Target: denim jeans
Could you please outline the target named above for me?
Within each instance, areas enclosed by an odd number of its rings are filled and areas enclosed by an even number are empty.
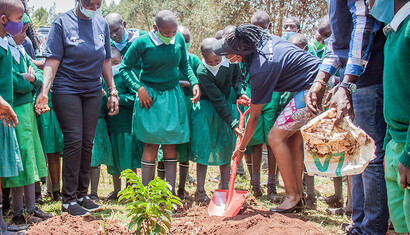
[[[389,216],[388,212],[386,187],[384,175],[384,168],[383,164],[384,158],[384,153],[383,146],[386,129],[386,124],[383,115],[383,88],[382,84],[379,84],[371,86],[357,89],[352,98],[355,117],[354,124],[358,126],[366,132],[375,141],[376,149],[375,153],[377,158],[371,161],[363,173],[351,177],[353,209],[352,217],[354,230],[353,232],[359,234],[386,234],[388,227],[388,220]]]
[[[64,143],[62,173],[62,195],[64,204],[78,201],[77,198],[81,198],[87,195],[89,184],[89,173],[91,162],[93,143],[96,127],[98,120],[102,99],[101,91],[87,94],[60,95],[54,94],[52,97],[53,106],[60,126],[64,136]]]

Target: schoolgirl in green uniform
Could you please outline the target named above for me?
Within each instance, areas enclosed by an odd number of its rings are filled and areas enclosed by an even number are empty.
[[[234,149],[234,130],[236,134],[240,133],[238,126],[239,121],[233,115],[229,98],[232,85],[236,88],[236,97],[240,97],[248,99],[245,93],[243,82],[240,78],[240,69],[238,65],[231,64],[223,57],[215,55],[212,50],[212,43],[217,40],[213,38],[208,38],[203,41],[201,47],[201,52],[204,59],[197,72],[202,95],[202,99],[197,103],[193,105],[192,118],[192,126],[191,151],[190,160],[197,162],[197,188],[195,198],[196,202],[208,202],[209,200],[204,189],[205,178],[208,165],[220,166],[221,179],[220,188],[227,189],[229,182],[231,155]]]
[[[33,107],[33,90],[42,85],[42,71],[36,67],[21,45],[24,41],[26,36],[25,32],[30,21],[29,17],[25,14],[22,19],[24,25],[22,29],[16,36],[8,38],[10,46],[10,51],[13,57],[13,81],[14,97],[13,106],[19,120],[19,124],[16,128],[16,134],[21,154],[24,171],[19,173],[18,176],[3,179],[3,187],[8,188],[12,188],[13,209],[14,209],[12,221],[17,224],[25,224],[26,221],[23,215],[23,202],[25,202],[27,212],[33,217],[40,219],[46,219],[52,216],[43,212],[35,206],[35,182],[39,181],[41,177],[47,177],[47,171],[46,163],[38,130],[36,116]]]
[[[15,127],[18,123],[15,113],[10,111],[13,105],[13,84],[12,67],[13,61],[6,36],[6,34],[15,35],[19,33],[24,25],[21,21],[24,12],[24,8],[20,0],[10,1],[4,1],[0,0],[0,18],[1,22],[0,27],[0,94],[2,105],[2,107],[6,106],[10,115],[3,116],[4,112],[1,112],[0,117],[2,124],[0,127],[0,189],[0,233],[7,235],[15,234],[9,230],[13,229],[5,223],[3,217],[3,192],[1,191],[2,181],[7,177],[14,177],[18,175],[20,171],[23,171],[23,167],[21,162],[21,158],[15,131]]]
[[[164,161],[166,178],[174,191],[175,185],[177,156],[176,151],[176,145],[189,142],[190,135],[188,117],[186,110],[184,94],[179,83],[179,71],[190,80],[193,91],[192,102],[197,102],[200,97],[198,82],[188,62],[186,48],[183,36],[177,32],[177,21],[175,16],[171,11],[163,10],[156,15],[154,29],[147,35],[139,37],[131,46],[125,56],[120,69],[121,77],[138,93],[134,108],[132,130],[140,141],[145,143],[144,151],[142,157],[142,182],[145,186],[154,178],[155,168],[155,161],[159,146],[162,145],[164,156]],[[136,74],[132,68],[142,59],[143,68],[140,75]]]
[[[181,199],[188,199],[190,198],[188,194],[185,190],[186,181],[188,177],[189,167],[189,163],[190,143],[186,143],[184,144],[180,144],[176,146],[178,162],[179,162],[179,184],[177,194]],[[178,32],[182,34],[184,38],[187,51],[187,57],[190,66],[193,70],[195,75],[197,76],[197,69],[201,63],[200,59],[195,55],[188,52],[188,50],[191,44],[191,35],[189,29],[183,26],[178,26]],[[191,84],[187,78],[180,72],[179,83],[183,89],[185,95],[186,107],[189,122],[191,123],[191,117],[190,113],[192,108],[192,104],[191,99],[193,97],[191,88]],[[163,176],[165,172],[164,166],[162,160],[162,155],[160,150],[157,158],[158,164],[158,176],[161,177],[161,173]]]
[[[93,145],[91,164],[90,173],[90,182],[91,186],[90,199],[95,201],[99,201],[98,192],[98,188],[100,176],[100,165],[103,164],[109,166],[113,166],[113,153],[111,144],[108,133],[106,119],[108,115],[107,102],[108,96],[104,89],[102,91],[102,99],[99,117],[97,123]],[[102,85],[106,88],[104,81],[101,79]]]
[[[141,159],[144,145],[131,132],[133,109],[135,101],[135,91],[132,91],[128,85],[124,81],[119,73],[119,67],[122,61],[122,57],[119,50],[112,46],[111,51],[111,63],[113,67],[113,71],[114,81],[118,91],[120,99],[120,110],[118,114],[114,116],[110,116],[107,118],[108,130],[113,151],[113,164],[107,167],[108,173],[113,176],[114,191],[107,196],[107,199],[117,200],[117,193],[121,190],[121,182],[120,175],[123,170],[130,169],[135,170],[141,167]]]

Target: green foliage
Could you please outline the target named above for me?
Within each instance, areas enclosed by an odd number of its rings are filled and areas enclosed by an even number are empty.
[[[33,28],[37,28],[40,26],[46,26],[50,25],[48,21],[49,15],[49,14],[45,8],[41,7],[42,8],[37,9],[33,14],[31,18],[32,20],[32,22]]]
[[[132,217],[128,225],[128,229],[132,230],[135,229],[135,234],[166,234],[171,227],[171,221],[172,209],[177,207],[177,205],[181,205],[181,200],[172,194],[169,184],[158,178],[156,178],[150,182],[148,186],[143,185],[140,178],[132,170],[126,170],[122,172],[121,177],[126,179],[129,185],[127,188],[119,192],[119,201],[126,200],[128,213],[127,217]]]

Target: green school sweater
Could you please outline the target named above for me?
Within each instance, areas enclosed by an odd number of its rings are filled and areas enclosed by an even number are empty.
[[[33,89],[40,87],[43,83],[43,74],[42,70],[38,69],[34,64],[29,56],[28,56],[26,52],[24,56],[20,54],[20,64],[13,58],[13,77],[14,95],[14,99],[13,104],[15,107],[24,104],[28,103],[33,102]],[[28,82],[22,75],[22,73],[27,73],[28,66],[32,66],[35,72],[36,81],[33,83]]]
[[[199,66],[201,63],[200,59],[196,55],[189,53],[189,59],[188,57],[189,64],[193,71],[196,77],[197,77],[197,70]],[[193,96],[192,89],[185,87],[183,88],[185,96]],[[179,76],[179,81],[189,81],[188,78],[186,78],[180,71]]]
[[[142,68],[142,64],[141,60],[137,62],[137,63],[133,68],[134,73],[138,76],[140,75]],[[128,42],[126,45],[120,52],[122,56],[125,56],[126,53],[133,43],[135,41],[130,41],[132,42]],[[140,37],[147,34],[149,33],[147,31],[139,30],[139,37]],[[115,47],[115,46],[112,39],[111,42],[111,46]]]
[[[12,106],[13,102],[13,86],[12,65],[12,56],[10,51],[9,50],[8,46],[4,46],[8,48],[6,49],[0,46],[0,96],[7,102]]]
[[[108,130],[110,133],[127,132],[131,132],[132,121],[133,113],[133,109],[136,97],[136,93],[131,90],[120,75],[119,73],[114,77],[114,81],[120,98],[120,110],[118,114],[114,116],[108,116],[107,119]]]
[[[409,110],[410,104],[410,69],[409,65],[410,51],[410,17],[408,16],[406,20],[404,20],[398,28],[396,32],[392,31],[388,34],[384,49],[384,63],[383,82],[384,104],[384,115],[387,126],[387,131],[385,141],[386,145],[392,138],[399,143],[405,143],[403,154],[399,160],[406,167],[410,168],[410,114]]]
[[[239,121],[233,117],[231,103],[228,99],[231,91],[231,87],[233,86],[237,97],[243,94],[246,94],[244,86],[244,82],[242,78],[240,69],[239,65],[234,65],[230,64],[229,67],[221,66],[216,76],[215,76],[201,63],[197,70],[198,75],[199,83],[202,95],[200,99],[208,100],[211,102],[215,110],[226,123],[232,128],[233,128],[237,125]]]
[[[174,88],[179,82],[179,71],[188,78],[192,86],[198,83],[197,79],[187,60],[184,37],[178,32],[175,37],[175,43],[167,45],[163,44],[157,46],[151,38],[149,34],[139,37],[130,47],[124,58],[120,69],[120,73],[123,78],[132,89],[137,90],[143,85],[150,87],[157,90],[169,90]],[[143,66],[140,76],[134,73],[133,69],[141,58]]]

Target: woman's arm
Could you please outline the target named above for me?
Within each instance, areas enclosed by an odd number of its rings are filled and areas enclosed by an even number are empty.
[[[250,140],[253,135],[256,128],[261,111],[263,107],[263,104],[251,104],[249,108],[250,108],[250,112],[248,120],[246,124],[242,140],[239,145],[235,150],[232,156],[232,159],[236,158],[239,162],[242,158],[244,154],[246,147],[248,144]]]
[[[107,106],[109,110],[109,111],[108,115],[113,116],[119,113],[119,105],[118,92],[115,86],[115,84],[113,79],[111,61],[109,58],[104,60],[102,75],[105,82],[108,88],[108,95]]]
[[[43,84],[40,89],[39,93],[36,98],[35,105],[34,107],[37,114],[41,114],[45,113],[50,110],[49,106],[48,105],[48,101],[49,99],[48,94],[50,90],[60,63],[60,61],[52,58],[47,58],[44,65],[43,74]]]

